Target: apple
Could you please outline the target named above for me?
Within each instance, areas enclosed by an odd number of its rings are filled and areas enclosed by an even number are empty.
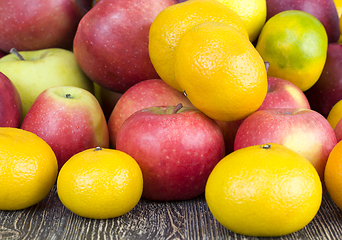
[[[83,72],[78,65],[73,52],[64,49],[56,48],[49,49],[46,49],[30,51],[24,51],[18,52],[14,51],[12,53],[0,58],[0,72],[2,72],[12,81],[19,93],[22,102],[23,118],[26,114],[38,95],[46,89],[55,86],[64,86],[62,85],[80,87],[92,92],[94,91],[94,84]]]
[[[206,182],[209,175],[214,167],[225,155],[224,140],[220,129],[214,120],[208,117],[198,110],[193,108],[183,107],[181,103],[175,106],[152,107],[140,110],[131,115],[122,125],[119,131],[116,144],[116,149],[126,153],[133,157],[142,169],[144,186],[142,197],[149,200],[160,201],[165,201],[186,200],[198,196],[204,192]]]
[[[83,17],[79,24],[74,41],[74,50],[75,56],[80,66],[87,75],[95,82],[101,86],[113,91],[121,93],[125,92],[128,88],[141,81],[155,78],[159,78],[153,66],[149,57],[148,44],[149,30],[150,26],[157,15],[165,8],[176,3],[176,0],[101,0]]]
[[[317,82],[309,89],[304,92],[310,104],[312,109],[320,113],[324,116],[327,117],[331,109],[335,103],[342,99],[342,45],[338,43],[329,43],[328,46],[326,63],[325,64],[321,75]]]
[[[335,134],[337,139],[337,143],[338,142],[342,140],[342,123],[341,118],[336,125],[334,129]]]
[[[335,0],[285,0],[287,1],[282,0],[266,0],[267,14],[266,21],[276,14],[283,11],[290,10],[300,10],[308,13],[312,15],[318,19],[322,23],[326,30],[328,37],[328,42],[337,42],[340,36],[339,21],[339,17],[334,1]]]
[[[265,98],[262,104],[258,110],[277,108],[298,108],[311,109],[309,102],[306,96],[301,89],[299,89],[296,85],[289,81],[279,78],[268,76],[268,90]]]
[[[297,108],[310,109],[310,105],[304,93],[294,84],[286,80],[280,78],[272,77],[268,76],[268,90],[265,98],[262,104],[258,110],[270,109],[277,108]],[[226,155],[234,151],[234,146],[235,136],[238,129],[240,125],[244,119],[240,119],[242,120],[228,122],[220,121],[216,121],[220,127],[225,139],[225,143]]]
[[[123,122],[131,115],[135,112],[142,109],[155,106],[173,106],[182,103],[186,107],[190,107],[194,108],[190,101],[180,92],[176,90],[160,79],[150,79],[138,83],[133,86],[126,91],[121,97],[116,104],[112,112],[108,121],[108,127],[109,129],[111,146],[115,149],[117,135],[120,128]]]
[[[100,147],[109,148],[109,135],[106,120],[99,103],[93,94],[88,91],[78,87],[68,86],[59,86],[49,88],[42,92],[37,98],[25,117],[20,128],[36,134],[48,143],[56,155],[58,162],[59,170],[67,160],[72,156],[77,153],[90,148]]]
[[[0,72],[0,127],[10,127],[19,128],[21,123],[22,110],[22,106],[20,96],[17,90],[11,81],[7,76]]]
[[[79,22],[84,15],[84,11],[76,4],[75,0],[41,0],[27,1],[23,2],[22,0],[0,0],[0,48],[2,51],[9,52],[11,48],[15,48],[19,51],[40,50],[38,49],[53,48],[57,47],[60,48],[72,49],[72,45],[75,33]]]
[[[308,159],[316,169],[323,183],[325,165],[331,150],[336,145],[337,140],[333,129],[325,117],[313,110],[309,109],[268,109],[257,111],[248,116],[241,124],[236,134],[234,145],[234,151],[248,146],[259,145],[267,143],[276,143],[281,144],[297,152]]]

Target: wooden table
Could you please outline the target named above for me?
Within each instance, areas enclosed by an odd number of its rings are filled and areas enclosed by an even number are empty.
[[[313,240],[330,239],[328,240],[342,239],[342,213],[334,204],[328,194],[325,195],[322,202],[321,208],[316,216],[306,227],[299,231],[289,235],[275,238],[263,238],[249,237],[237,234],[226,229],[215,220],[208,208],[203,195],[192,200],[175,202],[153,202],[142,199],[136,207],[128,213],[118,218],[102,220],[98,220],[83,218],[72,213],[62,205],[58,197],[55,185],[50,193],[43,201],[36,205],[27,209],[18,211],[0,211],[0,240],[23,239],[41,239],[43,240],[64,239],[68,240],[77,239],[83,240],[88,239],[123,239],[127,240],[152,239],[228,239],[251,240],[267,239],[268,240],[291,240],[296,239]]]

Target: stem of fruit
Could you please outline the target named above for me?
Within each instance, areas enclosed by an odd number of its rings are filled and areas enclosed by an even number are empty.
[[[25,60],[22,56],[20,53],[19,55],[19,53],[15,48],[11,48],[10,51],[10,53],[12,53],[16,55],[19,59],[24,61]]]
[[[261,148],[266,149],[270,149],[271,147],[271,145],[270,144],[266,144],[262,146],[261,147]]]
[[[67,98],[71,99],[71,97],[72,99],[71,94],[68,93],[64,96]]]
[[[101,147],[97,147],[93,150],[95,151],[99,151],[103,149]]]
[[[269,67],[270,63],[266,61],[263,63],[265,64],[266,72],[268,72]]]
[[[174,114],[178,112],[183,106],[182,103],[180,103],[176,105],[172,112],[172,114]]]

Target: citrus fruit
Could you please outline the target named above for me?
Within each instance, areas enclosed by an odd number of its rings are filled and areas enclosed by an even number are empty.
[[[267,11],[266,4],[266,0],[216,0],[226,5],[237,13],[243,21],[249,36],[250,41],[252,42],[256,40],[261,30],[265,23],[266,19]]]
[[[221,121],[234,121],[244,118],[259,108],[265,98],[267,91],[267,74],[264,62],[252,44],[241,32],[230,26],[223,23],[207,22],[198,25],[187,31],[179,41],[175,51],[175,60],[174,67],[176,79],[182,89],[185,93],[192,104],[198,109],[213,119]]]
[[[342,210],[342,140],[335,145],[335,146],[330,153],[330,154],[328,158],[325,169],[324,178],[326,188],[330,196],[336,205]]]
[[[286,235],[301,229],[305,226],[314,218],[320,207],[322,199],[322,185],[316,170],[308,160],[299,154],[281,145],[273,143],[251,146],[237,150],[228,155],[217,164],[210,175],[208,179],[205,191],[205,197],[209,208],[215,218],[224,226],[230,230],[240,234],[255,236],[263,236],[268,237]]]
[[[74,155],[62,166],[57,179],[57,192],[60,199],[64,206],[77,215],[88,218],[99,219],[104,219],[118,217],[128,212],[135,207],[141,198],[143,187],[143,181],[141,169],[134,159],[127,154],[117,150],[97,147],[97,148],[88,149]]]
[[[270,18],[265,24],[259,36],[256,47],[263,59],[269,63],[268,74],[269,76],[282,78],[293,83],[303,91],[307,90],[317,82],[322,72],[326,60],[328,43],[327,34],[324,27],[320,21],[312,15],[302,11],[296,10],[287,10],[279,13]]]
[[[249,36],[242,20],[238,15],[238,14],[225,5],[215,0],[191,0],[169,6],[160,12],[151,24],[149,35],[149,53],[151,61],[156,71],[163,80],[172,87],[182,92],[182,90],[175,79],[174,72],[174,51],[181,36],[189,29],[201,23],[210,21],[217,22],[222,22],[231,25],[243,33],[247,37]]]
[[[335,103],[329,112],[327,118],[328,121],[334,130],[337,124],[340,120],[342,117],[342,100],[341,100],[336,103]]]
[[[339,18],[340,17],[342,13],[342,0],[334,0],[335,5],[338,13]]]
[[[1,161],[0,168],[0,210],[17,210],[26,208],[35,205],[46,197],[55,183],[57,177],[58,169],[57,160],[55,154],[47,143],[36,135],[28,131],[16,128],[0,128],[0,157]]]

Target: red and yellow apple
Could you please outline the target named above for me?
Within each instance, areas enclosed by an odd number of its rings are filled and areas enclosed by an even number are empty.
[[[59,86],[49,88],[42,92],[37,98],[25,117],[20,128],[34,133],[47,142],[55,153],[58,161],[59,170],[67,160],[75,154],[89,148],[101,147],[105,148],[109,148],[109,135],[106,120],[100,105],[93,94],[81,88],[69,86]]]
[[[265,98],[262,104],[258,110],[278,108],[297,108],[310,109],[310,105],[308,100],[303,91],[296,86],[296,85],[289,81],[279,78],[268,76],[268,90]]]
[[[272,77],[268,76],[268,90],[265,98],[262,104],[258,110],[270,109],[277,108],[297,108],[310,109],[310,105],[304,93],[295,85],[289,81],[280,78]],[[243,121],[243,119],[238,121],[228,122],[216,121],[220,127],[223,133],[225,141],[226,155],[234,151],[234,146],[235,136],[238,129],[240,125]]]
[[[111,114],[108,122],[108,126],[110,135],[110,142],[112,147],[115,148],[117,135],[120,128],[123,122],[131,115],[135,112],[142,109],[149,107],[158,106],[171,106],[176,105],[180,103],[187,107],[193,107],[189,100],[181,93],[170,86],[160,79],[150,79],[136,84],[127,90],[121,97],[116,104]]]
[[[213,168],[225,155],[224,142],[223,135],[215,121],[205,115],[196,109],[184,107],[180,108],[178,104],[177,106],[153,107],[140,110],[128,117],[121,127],[117,136],[116,149],[128,154],[134,158],[142,169],[144,185],[143,188],[143,197],[150,200],[163,201],[184,200],[193,198],[203,193],[207,179]]]

